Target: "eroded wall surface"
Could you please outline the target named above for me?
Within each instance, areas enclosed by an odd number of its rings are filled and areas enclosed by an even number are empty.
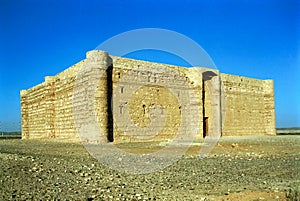
[[[114,57],[112,79],[113,83],[114,133],[117,142],[132,141],[139,141],[175,139],[180,140],[192,136],[197,137],[202,136],[202,97],[202,74],[195,71],[169,65],[152,63],[143,61]]]
[[[112,141],[119,143],[130,141],[179,140],[192,137],[201,138],[205,135],[203,127],[205,123],[204,116],[208,119],[209,134],[236,135],[250,135],[275,134],[275,122],[273,82],[269,80],[258,80],[237,76],[221,74],[216,70],[195,67],[188,68],[110,56],[104,51],[91,51],[87,53],[87,58],[54,76],[47,76],[44,82],[27,90],[21,90],[22,134],[23,139],[45,138],[65,139],[79,141],[80,137],[84,141],[92,140],[105,142]]]
[[[232,135],[276,135],[275,124],[274,92],[273,81],[271,80],[261,80],[226,74],[221,74],[222,85],[223,89],[223,95],[225,99],[223,106],[223,115],[222,119],[223,123],[222,134],[223,136]]]

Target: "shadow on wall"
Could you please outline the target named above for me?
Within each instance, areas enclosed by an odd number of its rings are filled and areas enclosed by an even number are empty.
[[[107,69],[106,71],[107,75],[107,110],[108,117],[107,120],[107,128],[108,134],[107,139],[109,142],[113,142],[114,141],[113,128],[113,124],[112,101],[113,87],[112,82],[113,68],[113,64],[111,64]]]
[[[217,74],[211,71],[207,71],[202,73],[202,101],[203,107],[202,111],[203,115],[203,138],[204,138],[208,135],[209,127],[209,117],[206,116],[205,107],[205,81],[207,81],[211,80],[214,76],[218,76]]]

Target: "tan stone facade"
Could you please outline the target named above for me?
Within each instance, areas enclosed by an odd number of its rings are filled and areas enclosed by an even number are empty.
[[[89,131],[84,127],[94,121],[101,131],[95,140],[104,141],[112,141],[118,143],[130,141],[147,141],[173,139],[178,133],[182,136],[188,136],[192,133],[201,138],[206,135],[222,134],[223,136],[236,135],[275,135],[275,118],[273,80],[261,80],[232,75],[222,74],[218,70],[198,67],[188,68],[111,56],[102,51],[91,51],[87,53],[87,58],[54,76],[47,76],[44,82],[27,90],[21,90],[22,134],[23,139],[51,138],[60,139],[79,140],[78,132],[83,133],[89,138]]]

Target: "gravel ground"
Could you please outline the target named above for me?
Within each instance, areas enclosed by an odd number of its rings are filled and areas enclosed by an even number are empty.
[[[300,179],[299,175],[300,165],[300,136],[264,136],[262,137],[223,137],[214,148],[207,158],[201,159],[197,156],[200,146],[192,146],[180,160],[163,170],[147,174],[128,174],[113,170],[101,164],[89,154],[81,144],[44,140],[0,140],[0,200],[299,200]],[[147,152],[149,148],[137,143],[128,147],[137,152]]]

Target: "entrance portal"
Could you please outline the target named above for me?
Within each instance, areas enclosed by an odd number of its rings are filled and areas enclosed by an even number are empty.
[[[208,117],[204,117],[203,120],[203,137],[205,138],[208,134],[208,124],[209,126],[208,121]]]

